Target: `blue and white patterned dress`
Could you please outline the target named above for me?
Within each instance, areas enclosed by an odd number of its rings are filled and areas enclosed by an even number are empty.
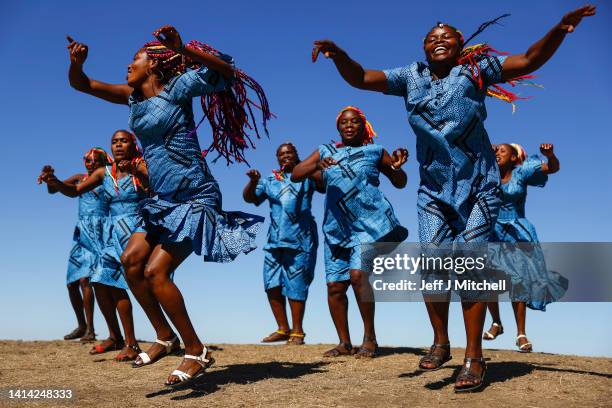
[[[507,183],[502,184],[503,196],[503,203],[494,230],[492,241],[519,245],[502,245],[495,253],[495,262],[500,264],[502,270],[509,276],[511,283],[510,296],[512,301],[519,301],[526,302],[527,306],[536,310],[545,310],[547,304],[559,300],[565,293],[568,287],[568,280],[555,272],[547,269],[543,253],[539,245],[535,227],[525,216],[525,205],[527,194],[527,186],[544,187],[549,177],[541,171],[542,161],[536,156],[531,156],[521,165],[515,167],[512,172],[511,178]],[[522,245],[517,243],[532,243],[532,245]]]
[[[107,166],[102,185],[105,197],[109,205],[110,210],[107,222],[104,253],[102,261],[102,267],[92,276],[91,281],[123,289],[128,289],[120,259],[130,237],[133,233],[144,232],[138,212],[139,203],[145,196],[143,192],[135,188],[132,176],[128,175],[118,180],[116,186],[112,176],[112,166]]]
[[[478,62],[483,87],[479,88],[477,81],[472,75],[467,65],[454,66],[448,76],[439,80],[433,80],[428,65],[419,61],[407,66],[383,71],[387,77],[388,94],[404,97],[410,125],[417,136],[416,146],[417,157],[420,167],[420,186],[418,194],[419,238],[424,243],[469,242],[485,242],[489,239],[501,202],[500,178],[494,155],[484,124],[487,115],[485,106],[486,88],[492,84],[501,82],[504,57],[482,57]]]
[[[333,143],[319,146],[320,159],[332,158],[338,163],[322,172],[326,192],[323,230],[325,237],[325,256],[327,281],[331,282],[349,280],[349,269],[362,269],[361,256],[361,244],[372,244],[378,242],[401,242],[407,238],[408,232],[397,220],[391,204],[379,189],[379,166],[384,148],[376,144],[370,144],[358,147],[337,147]]]
[[[106,222],[109,211],[109,207],[107,202],[104,198],[103,186],[100,186],[79,196],[78,201],[78,221],[73,234],[73,245],[70,254],[67,272],[67,284],[80,280],[82,278],[89,278],[92,274],[100,265],[104,246],[104,232],[106,228]]]
[[[257,207],[267,200],[270,205],[270,224],[267,243],[264,247],[265,256],[263,274],[265,291],[280,286],[284,297],[295,300],[306,300],[309,287],[314,277],[318,240],[316,223],[311,212],[313,194],[316,190],[314,182],[310,179],[300,182],[291,182],[290,174],[284,173],[284,179],[278,180],[273,174],[260,180],[256,187],[255,194]]]
[[[140,209],[146,231],[157,236],[160,242],[181,242],[189,239],[195,253],[203,256],[205,261],[229,262],[241,253],[248,253],[256,247],[254,241],[255,235],[263,221],[263,217],[237,212],[222,212],[222,197],[219,187],[202,155],[195,128],[192,98],[225,89],[226,82],[219,73],[203,67],[185,73],[170,80],[159,95],[144,100],[135,93],[129,99],[130,115],[129,124],[140,141],[148,167],[150,186],[154,196],[143,201]]]

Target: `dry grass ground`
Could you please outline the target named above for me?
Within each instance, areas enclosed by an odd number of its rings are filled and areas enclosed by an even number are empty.
[[[453,349],[454,359],[444,368],[435,372],[422,373],[415,370],[423,349],[409,348],[382,348],[380,357],[367,361],[346,357],[325,360],[321,355],[330,345],[285,346],[235,345],[219,345],[215,355],[217,363],[206,376],[187,388],[179,390],[167,390],[162,384],[167,374],[180,363],[179,357],[168,357],[149,367],[134,370],[127,363],[114,363],[111,353],[91,357],[87,352],[91,345],[59,341],[42,342],[0,341],[0,387],[2,391],[0,406],[157,407],[179,406],[236,407],[363,407],[421,406],[522,407],[612,406],[612,359],[556,355],[540,353],[524,354],[503,350],[487,350],[488,368],[488,385],[482,392],[465,395],[453,393],[453,378],[459,368],[463,350]],[[7,388],[72,388],[75,397],[69,401],[16,401],[7,399]]]

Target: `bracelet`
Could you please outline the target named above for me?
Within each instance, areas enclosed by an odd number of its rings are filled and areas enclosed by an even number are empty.
[[[392,164],[390,166],[393,171],[397,172],[401,170],[401,167],[397,168]]]

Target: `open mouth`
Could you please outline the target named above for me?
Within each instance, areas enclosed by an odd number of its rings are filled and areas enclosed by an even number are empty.
[[[433,55],[440,55],[445,53],[449,50],[446,47],[442,46],[436,46],[433,51]]]

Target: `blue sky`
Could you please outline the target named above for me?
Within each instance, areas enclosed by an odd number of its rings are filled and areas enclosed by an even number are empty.
[[[522,53],[566,13],[582,4],[576,1],[519,1],[510,3],[439,1],[435,3],[395,1],[381,3],[360,1],[260,2],[239,0],[234,2],[174,2],[61,2],[25,1],[2,5],[0,30],[3,40],[3,68],[2,173],[8,186],[0,203],[0,250],[2,276],[0,338],[57,339],[75,326],[64,283],[66,263],[76,216],[76,200],[49,195],[34,182],[43,164],[52,164],[60,177],[83,171],[81,156],[92,145],[108,146],[113,130],[127,126],[128,107],[109,104],[70,89],[67,80],[66,33],[91,46],[85,70],[92,77],[109,82],[122,82],[133,54],[161,24],[175,24],[185,41],[198,38],[235,57],[237,65],[255,77],[265,89],[277,118],[270,126],[271,140],[262,139],[248,156],[252,166],[267,174],[275,167],[274,150],[283,141],[292,140],[304,158],[319,145],[337,137],[333,121],[339,109],[348,104],[362,107],[388,151],[404,145],[413,153],[407,166],[409,185],[397,191],[385,180],[381,184],[402,223],[411,231],[410,241],[417,240],[416,193],[418,183],[414,135],[408,124],[401,99],[352,89],[341,80],[330,61],[310,62],[311,43],[314,39],[331,38],[366,67],[380,69],[404,65],[422,58],[421,39],[436,21],[450,22],[469,35],[481,22],[507,12],[512,13],[502,26],[494,26],[480,36],[499,50]],[[612,152],[608,121],[612,106],[609,70],[612,52],[605,41],[611,37],[610,3],[600,2],[597,16],[586,20],[567,39],[553,59],[536,74],[546,89],[523,88],[518,91],[535,98],[520,103],[514,116],[509,105],[489,99],[487,129],[493,142],[518,141],[534,154],[540,142],[552,142],[561,161],[561,172],[552,176],[545,189],[531,189],[526,210],[543,242],[609,241],[612,173],[607,160]],[[214,342],[254,342],[275,328],[264,294],[261,275],[263,256],[260,249],[229,264],[204,264],[196,255],[189,258],[175,274],[201,338]],[[528,333],[538,351],[612,356],[609,339],[612,331],[600,318],[612,312],[611,304],[563,303],[550,306],[548,313],[528,313]],[[377,330],[380,344],[427,346],[431,341],[431,331],[423,303],[390,303],[377,305]],[[336,335],[327,309],[321,248],[315,277],[307,307],[305,326],[309,342],[336,342]],[[246,205],[241,198],[247,166],[227,167],[222,162],[211,167],[222,188],[225,209],[248,211],[267,216],[268,208]],[[501,314],[509,333],[492,344],[496,347],[513,347],[513,320],[509,303],[503,305]],[[458,346],[465,343],[459,307],[455,303],[451,313],[451,341]],[[138,338],[152,339],[154,334],[137,304],[135,308]],[[362,329],[356,306],[351,298],[351,328],[355,344],[360,341]],[[320,225],[323,201],[321,195],[314,199],[314,212]],[[100,338],[107,333],[99,311],[95,318]],[[207,145],[210,135],[204,125],[199,133],[202,146]],[[266,236],[264,230],[257,239],[262,247]]]

